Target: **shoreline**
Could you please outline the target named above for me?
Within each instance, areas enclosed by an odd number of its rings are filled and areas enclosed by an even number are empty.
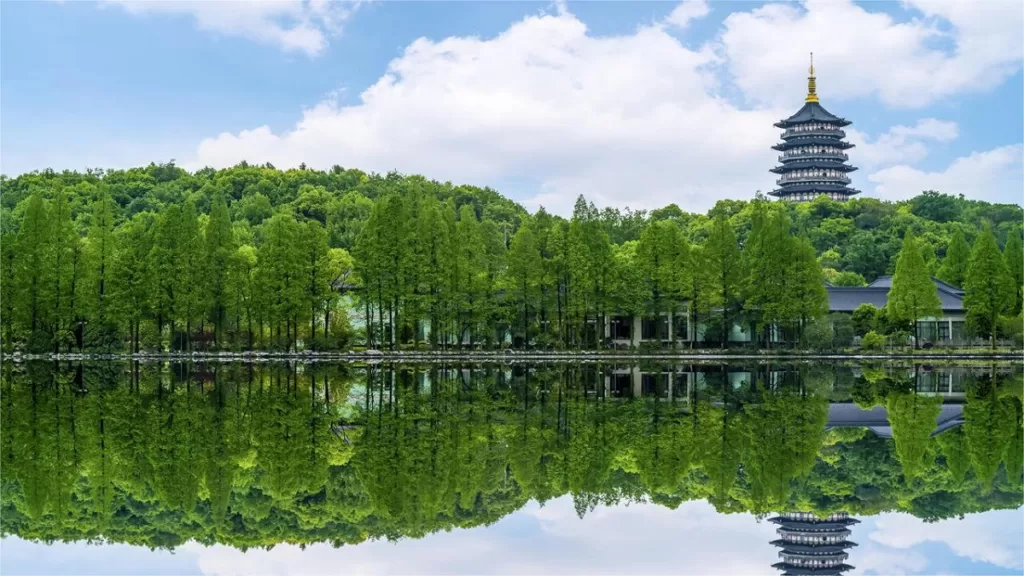
[[[122,353],[0,354],[0,361],[17,363],[37,361],[135,361],[143,363],[160,362],[232,362],[253,363],[295,361],[304,362],[389,363],[412,362],[436,362],[497,363],[546,362],[560,363],[625,361],[632,362],[675,362],[744,360],[815,361],[873,361],[896,360],[958,361],[973,360],[1024,362],[1024,350],[985,352],[956,352],[830,353],[829,354],[787,351],[739,352],[732,353],[719,351],[696,352],[690,351],[667,352],[613,351],[374,351],[325,352],[206,352]]]

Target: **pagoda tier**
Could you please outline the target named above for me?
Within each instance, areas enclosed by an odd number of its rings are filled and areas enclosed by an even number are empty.
[[[844,513],[837,513],[823,518],[806,512],[793,512],[770,518],[770,522],[780,525],[777,531],[779,538],[770,543],[782,549],[778,554],[782,561],[773,564],[773,568],[780,570],[786,575],[839,575],[854,568],[845,562],[848,558],[847,550],[858,545],[848,540],[851,533],[850,527],[860,522]]]
[[[846,133],[841,128],[851,124],[849,120],[833,115],[821,106],[817,97],[812,55],[807,97],[804,105],[795,115],[774,124],[785,131],[781,134],[782,142],[772,147],[782,153],[778,158],[780,165],[770,170],[780,176],[776,181],[778,188],[768,193],[781,199],[796,201],[811,201],[821,194],[838,201],[845,201],[860,191],[850,188],[851,180],[847,174],[858,168],[847,164],[848,156],[845,151],[855,146],[845,141]]]

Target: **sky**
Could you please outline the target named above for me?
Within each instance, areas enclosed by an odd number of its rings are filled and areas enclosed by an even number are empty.
[[[372,541],[336,549],[323,543],[305,547],[278,545],[269,550],[254,549],[247,552],[219,545],[207,546],[189,542],[172,553],[128,546],[75,543],[37,544],[11,537],[0,542],[0,569],[5,574],[197,574],[224,576],[235,574],[607,574],[771,574],[779,549],[769,544],[776,536],[775,525],[747,514],[719,514],[705,501],[684,502],[675,511],[656,504],[600,506],[578,519],[571,496],[563,496],[541,506],[534,502],[488,526],[435,533],[416,540]],[[858,544],[850,552],[851,576],[918,574],[1020,574],[1024,567],[1024,528],[1020,510],[1002,510],[928,523],[906,514],[892,512],[859,520],[850,539]]]
[[[856,3],[849,0],[679,2],[329,2],[322,0],[171,2],[110,1],[0,2],[0,172],[11,176],[38,169],[122,168],[172,160],[188,169],[268,162],[279,168],[340,166],[378,172],[419,173],[436,180],[492,187],[527,206],[567,214],[580,193],[600,206],[655,208],[674,203],[687,210],[704,211],[722,198],[744,199],[774,188],[777,130],[771,124],[798,111],[806,94],[809,53],[814,51],[818,93],[827,110],[854,122],[848,129],[855,186],[867,196],[904,200],[928,188],[993,202],[1024,203],[1024,4],[1017,0],[916,0]]]

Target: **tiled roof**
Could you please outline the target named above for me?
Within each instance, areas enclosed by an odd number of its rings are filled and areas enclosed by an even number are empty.
[[[881,276],[866,287],[846,287],[826,286],[829,302],[829,309],[833,312],[851,312],[863,303],[871,304],[878,308],[884,307],[887,302],[888,292],[892,285],[892,276]],[[955,313],[964,311],[963,300],[963,291],[942,281],[933,278],[943,311]]]

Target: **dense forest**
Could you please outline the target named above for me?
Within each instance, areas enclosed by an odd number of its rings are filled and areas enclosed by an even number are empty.
[[[432,366],[419,368],[224,364],[64,364],[33,362],[2,367],[0,534],[47,542],[89,540],[172,548],[192,539],[244,548],[329,541],[337,545],[379,538],[419,537],[440,530],[490,524],[534,499],[542,503],[570,494],[581,517],[599,504],[646,501],[673,507],[690,500],[707,500],[723,513],[804,510],[868,515],[899,510],[929,520],[1021,506],[1024,447],[1020,372],[958,371],[967,391],[963,425],[931,437],[942,400],[919,392],[922,370],[867,368],[859,372],[840,366],[760,366],[737,387],[722,365],[698,367],[703,376],[690,388],[669,393],[657,378],[642,396],[616,395],[606,390],[601,366],[497,367]],[[861,428],[826,429],[830,402],[849,401],[851,394],[861,406],[886,406],[894,439],[883,439]]]
[[[491,189],[434,182],[419,176],[379,175],[338,167],[325,171],[247,165],[190,173],[170,163],[126,170],[30,173],[0,180],[0,337],[5,351],[336,350],[353,347],[596,348],[608,345],[602,326],[612,315],[688,314],[704,328],[705,345],[727,344],[725,327],[741,322],[768,344],[768,326],[779,326],[790,345],[849,345],[856,334],[868,346],[908,335],[937,308],[929,274],[966,289],[971,335],[1020,339],[1024,254],[1021,247],[1024,210],[1017,205],[997,205],[929,191],[901,203],[861,197],[841,204],[822,197],[810,203],[769,202],[763,197],[720,201],[706,214],[693,214],[675,205],[650,211],[596,207],[580,196],[570,219],[539,210],[532,214]],[[823,281],[842,286],[862,285],[884,274],[894,274],[894,306],[864,312],[852,323],[828,315]]]

